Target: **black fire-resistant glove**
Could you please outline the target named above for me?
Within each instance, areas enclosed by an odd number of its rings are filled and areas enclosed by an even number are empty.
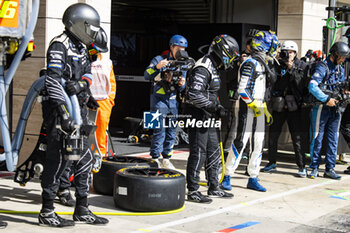
[[[74,121],[70,116],[69,112],[67,110],[65,105],[63,104],[62,104],[58,106],[58,111],[60,118],[61,122],[61,126],[62,130],[63,130],[69,134],[69,133],[73,132],[74,128]]]
[[[100,107],[98,103],[93,96],[90,96],[87,103],[87,107],[93,110],[96,110]]]
[[[216,110],[216,115],[220,118],[224,117],[228,115],[228,113],[227,109],[226,109],[221,105],[219,105],[221,104],[217,105]]]
[[[70,96],[78,94],[82,91],[87,89],[89,86],[88,82],[84,80],[76,81],[75,81],[70,80],[66,82],[66,86],[65,88],[68,95]]]

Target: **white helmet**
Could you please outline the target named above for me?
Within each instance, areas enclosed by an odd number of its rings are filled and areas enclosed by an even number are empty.
[[[294,41],[288,40],[286,41],[285,41],[282,43],[281,50],[291,50],[296,52],[297,54],[298,52],[298,46]]]

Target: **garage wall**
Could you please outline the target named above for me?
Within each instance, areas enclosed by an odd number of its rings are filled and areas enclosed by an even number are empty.
[[[265,1],[257,0],[245,0],[243,1],[234,1],[233,23],[245,23],[265,25],[269,25],[273,30],[275,27],[275,11],[274,13],[275,1],[273,0],[263,0]]]
[[[299,51],[298,57],[303,57],[308,49],[317,50],[322,50],[322,29],[326,22],[322,19],[327,19],[328,13],[325,9],[328,5],[328,0],[297,0],[293,1],[285,0],[279,0],[278,7],[278,37],[282,42],[286,40],[291,40],[295,41],[298,45]]]
[[[263,0],[265,1],[257,0],[243,0],[245,1],[237,0],[217,0],[211,2],[211,23],[244,23],[248,24],[269,25],[271,29],[276,30],[276,26],[275,16],[277,8],[277,0]]]

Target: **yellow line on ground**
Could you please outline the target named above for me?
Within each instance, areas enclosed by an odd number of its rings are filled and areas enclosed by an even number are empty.
[[[184,210],[185,206],[184,204],[181,208],[173,210],[168,211],[152,212],[92,212],[96,215],[101,215],[120,216],[138,216],[157,215],[161,215],[177,213],[183,210]],[[38,214],[41,212],[37,211],[23,211],[5,210],[1,210],[0,208],[0,213],[9,214]],[[72,212],[56,212],[57,214],[62,215],[71,215],[74,213]]]

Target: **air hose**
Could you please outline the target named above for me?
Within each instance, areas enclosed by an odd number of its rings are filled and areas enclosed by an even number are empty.
[[[334,44],[336,36],[337,31],[338,29],[343,27],[347,25],[345,24],[343,24],[339,25],[337,20],[333,17],[331,17],[327,19],[326,24],[327,28],[330,30],[334,30],[334,32],[332,40],[330,47]],[[331,21],[334,21],[334,26],[333,28],[330,24]]]

